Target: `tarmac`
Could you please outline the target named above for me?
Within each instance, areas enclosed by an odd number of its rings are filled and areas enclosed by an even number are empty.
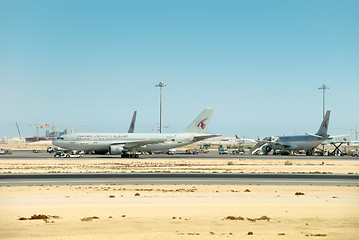
[[[76,172],[70,173],[33,173],[29,174],[21,173],[4,173],[0,175],[0,186],[52,185],[85,184],[141,184],[145,185],[152,184],[195,184],[252,185],[312,185],[335,186],[359,186],[359,175],[355,174],[308,174],[302,173],[298,174],[268,173],[187,173],[127,173],[80,173]],[[324,161],[328,163],[342,160],[359,161],[359,158],[350,156],[316,156],[294,155],[285,156],[279,155],[252,155],[248,154],[240,155],[219,155],[217,151],[212,150],[207,153],[191,154],[178,153],[174,155],[161,154],[141,155],[139,159],[132,159],[136,162],[167,159],[177,161],[188,161],[197,159],[203,161],[229,160],[231,161],[236,159],[245,160],[276,161],[281,160],[286,161],[318,160],[318,164]],[[44,151],[35,152],[27,150],[21,151],[14,151],[12,155],[1,155],[0,160],[6,160],[9,162],[18,160],[23,161],[43,160],[48,162],[52,158],[58,162],[61,158],[54,158],[54,153],[48,153]],[[75,163],[81,159],[81,162],[91,162],[107,160],[121,163],[128,159],[121,158],[119,155],[99,155],[85,154],[82,158],[62,158],[67,161]]]
[[[164,159],[162,158],[171,159],[197,159],[205,158],[228,159],[237,159],[239,158],[244,160],[248,159],[263,160],[275,159],[288,160],[326,160],[358,160],[359,162],[359,157],[345,156],[316,156],[296,155],[252,155],[248,153],[241,155],[234,155],[230,154],[224,155],[219,155],[217,150],[212,150],[207,153],[191,154],[187,154],[183,152],[185,151],[180,151],[176,154],[172,155],[162,154],[154,154],[150,155],[148,154],[140,155],[139,159]],[[30,159],[28,160],[50,158],[54,156],[54,153],[48,153],[45,151],[38,151],[37,153],[33,153],[33,151],[27,150],[18,150],[13,152],[13,154],[9,155],[0,155],[0,159],[4,158],[9,159]],[[118,158],[119,160],[124,159],[119,155],[110,155],[84,154],[82,159],[86,159],[90,160],[92,159],[107,158]]]
[[[70,185],[74,184],[78,185],[99,184],[119,184],[124,185],[128,184],[151,185],[191,184],[222,185],[309,185],[332,186],[359,186],[359,175],[339,175],[317,174],[254,174],[232,173],[228,174],[218,173],[198,173],[133,173],[99,174],[94,173],[90,174],[83,173],[67,174],[52,174],[0,174],[0,186],[18,186],[41,185]]]

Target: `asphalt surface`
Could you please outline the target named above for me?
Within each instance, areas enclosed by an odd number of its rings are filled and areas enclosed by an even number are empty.
[[[295,155],[284,156],[280,155],[252,155],[248,153],[244,155],[219,155],[217,151],[209,151],[209,153],[201,153],[197,155],[189,154],[184,154],[184,152],[180,152],[175,155],[159,154],[145,155],[141,155],[139,159],[164,159],[162,158],[171,159],[176,159],[199,158],[197,159],[205,158],[228,159],[248,159],[265,160],[272,159],[295,160],[352,160],[358,160],[359,162],[359,157],[345,156],[317,156]],[[28,151],[13,151],[13,155],[0,155],[0,159],[15,159],[19,158],[32,160],[35,159],[39,159],[50,158],[54,157],[54,154],[50,154],[45,151],[35,153]],[[90,160],[93,159],[106,158],[110,158],[123,159],[118,155],[99,155],[85,154],[82,159],[86,159]]]
[[[214,174],[181,174],[173,173],[169,174],[133,173],[125,174],[125,173],[120,174],[0,174],[0,186],[27,185],[48,185],[89,184],[199,184],[256,185],[348,185],[359,186],[359,176],[355,175],[307,174],[222,174],[218,173]],[[197,155],[187,154],[168,155],[164,154],[143,155],[135,161],[155,159],[197,159],[205,158],[216,159],[243,159],[268,160],[272,159],[295,160],[316,160],[320,161],[343,160],[359,160],[357,157],[345,156],[313,156],[297,155],[293,156],[269,155],[219,155],[217,151],[211,151],[208,153],[202,153]],[[0,159],[20,159],[37,160],[53,158],[53,154],[50,154],[45,151],[34,153],[31,151],[14,151],[12,155],[1,155]],[[123,159],[117,155],[84,155],[83,160],[111,159],[114,158],[119,160]],[[69,158],[75,162],[78,158]]]
[[[201,173],[197,174],[175,173],[128,173],[106,174],[98,174],[93,174],[0,174],[0,186],[53,185],[67,185],[102,184],[139,184],[143,185],[160,184],[166,185],[173,184],[186,184],[229,185],[313,185],[336,186],[345,186],[343,185],[359,186],[359,175],[341,175],[319,174],[239,174]]]

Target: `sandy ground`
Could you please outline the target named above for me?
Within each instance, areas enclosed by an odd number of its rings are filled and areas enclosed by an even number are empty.
[[[16,150],[46,150],[48,146],[53,146],[52,143],[52,141],[47,141],[29,142],[25,142],[25,140],[23,139],[12,140],[17,142],[16,143],[2,144],[0,144],[0,148]]]
[[[132,240],[179,239],[358,239],[359,231],[359,186],[276,186],[204,185],[66,185],[62,186],[0,186],[0,239],[127,239]],[[173,159],[119,159],[115,158],[67,159],[44,158],[40,159],[23,159],[19,158],[9,159],[2,157],[0,163],[0,173],[78,173],[155,172],[216,172],[223,173],[234,172],[253,173],[310,173],[359,174],[359,163],[356,159],[350,160],[286,160],[276,159],[264,160],[232,158],[228,159],[199,158]],[[21,217],[28,218],[35,214],[44,214],[52,217],[46,221],[41,220],[17,220]],[[243,220],[227,220],[227,216],[243,217]],[[91,221],[80,221],[88,217],[99,217]],[[265,215],[269,220],[258,220]],[[296,197],[296,192],[305,193]]]
[[[341,186],[275,186],[183,185],[142,186],[138,185],[84,185],[80,186],[24,186],[0,187],[0,239],[147,239],[310,239],[358,239],[359,231],[359,187]],[[19,217],[29,217],[35,214],[42,214],[59,217],[49,219],[47,223],[42,220],[18,220]],[[95,216],[99,218],[91,221],[81,221],[82,218]],[[228,216],[243,217],[245,220],[227,220]],[[271,220],[248,220],[262,217],[264,215]],[[301,192],[305,195],[296,196],[295,192]],[[253,235],[247,234],[253,231]]]
[[[117,173],[124,172],[128,173],[133,172],[157,172],[176,173],[180,172],[199,173],[316,173],[339,174],[359,174],[359,161],[355,158],[352,160],[330,160],[326,159],[308,160],[290,160],[270,159],[266,160],[262,159],[239,159],[233,158],[229,159],[199,158],[171,159],[162,158],[160,159],[141,159],[93,158],[89,159],[81,158],[72,158],[68,159],[64,158],[59,159],[55,158],[29,159],[9,159],[2,157],[0,163],[0,173]]]

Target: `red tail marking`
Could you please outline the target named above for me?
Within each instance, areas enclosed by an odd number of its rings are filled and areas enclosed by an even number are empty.
[[[328,129],[328,119],[323,123],[323,127],[326,129]]]
[[[198,126],[197,124],[197,127],[201,127],[203,130],[206,126],[207,125],[203,122],[209,119],[207,118],[206,118],[199,122]]]

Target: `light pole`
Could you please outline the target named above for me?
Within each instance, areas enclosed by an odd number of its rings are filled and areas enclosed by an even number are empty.
[[[159,131],[161,134],[162,130],[162,88],[167,86],[161,81],[160,83],[155,86],[160,88],[160,122]]]
[[[330,88],[324,84],[322,86],[317,89],[322,90],[323,90],[323,118],[324,120],[325,112],[325,90]]]

